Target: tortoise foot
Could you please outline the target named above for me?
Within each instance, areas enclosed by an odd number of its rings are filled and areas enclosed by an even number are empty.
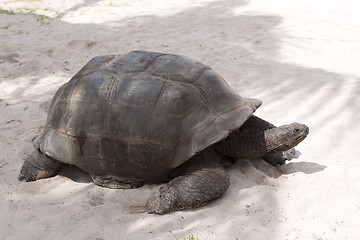
[[[294,158],[295,158],[296,154],[296,152],[294,148],[289,149],[289,150],[273,154],[268,155],[262,158],[264,159],[264,160],[273,166],[282,165],[287,161],[289,161]]]
[[[146,206],[147,213],[152,214],[163,214],[169,212],[173,210],[172,207],[173,197],[170,191],[169,190],[167,185],[162,185],[162,186],[155,188],[148,199],[147,208]]]
[[[36,150],[28,156],[23,165],[19,175],[18,178],[20,181],[24,180],[27,182],[34,181],[40,179],[51,177],[56,175],[56,174],[62,165],[61,163],[41,153]]]

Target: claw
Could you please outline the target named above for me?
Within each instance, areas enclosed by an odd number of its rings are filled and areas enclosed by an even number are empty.
[[[18,176],[18,180],[21,181],[23,181],[25,177],[24,175],[20,173]]]
[[[36,177],[38,170],[38,169],[31,165],[27,162],[25,162],[22,168],[18,177],[18,180],[22,181],[25,180],[26,182],[35,181],[36,179],[35,175]]]
[[[155,210],[148,210],[147,213],[150,214],[155,214]]]

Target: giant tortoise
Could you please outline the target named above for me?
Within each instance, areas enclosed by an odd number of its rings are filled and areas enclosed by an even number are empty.
[[[261,100],[241,97],[216,73],[209,67],[199,62],[183,56],[142,51],[133,51],[123,55],[96,56],[82,68],[70,81],[60,87],[53,98],[48,114],[46,126],[40,135],[32,139],[36,150],[26,159],[19,176],[20,180],[32,181],[43,178],[54,176],[64,164],[74,165],[89,173],[96,185],[112,188],[135,188],[147,183],[163,183],[160,187],[155,188],[147,202],[148,213],[162,213],[201,206],[223,195],[229,185],[229,179],[221,162],[225,159],[245,159],[263,158],[273,165],[283,164],[286,159],[285,154],[306,137],[309,131],[307,126],[297,123],[276,127],[252,114],[261,104]]]

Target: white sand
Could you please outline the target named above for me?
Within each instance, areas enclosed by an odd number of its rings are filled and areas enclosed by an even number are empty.
[[[23,11],[29,7],[38,15],[17,13],[16,15],[0,14],[0,239],[182,239],[192,234],[200,240],[237,239],[360,239],[360,67],[360,32],[359,1],[297,0],[247,0],[189,0],[183,1],[161,0],[137,0],[107,1],[93,0],[59,1],[55,0],[31,1],[1,0],[0,9]],[[241,161],[229,169],[231,186],[223,197],[202,208],[172,213],[162,216],[140,213],[132,206],[141,204],[152,186],[131,190],[112,190],[98,187],[91,183],[87,175],[72,168],[64,169],[60,176],[31,183],[18,182],[17,177],[25,156],[33,150],[30,140],[44,126],[49,103],[58,87],[68,81],[92,56],[123,53],[138,49],[182,54],[199,60],[213,67],[242,95],[263,99],[263,105],[256,114],[278,125],[296,121],[306,123],[310,128],[310,136],[296,148],[302,154],[286,165],[274,169],[262,161]],[[41,18],[40,13],[51,18]]]

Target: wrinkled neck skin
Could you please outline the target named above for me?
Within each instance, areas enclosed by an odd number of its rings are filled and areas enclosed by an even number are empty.
[[[243,135],[240,131],[236,131],[231,133],[227,138],[217,143],[215,146],[216,151],[221,154],[235,158],[246,158],[248,159],[257,158],[267,154],[268,151],[266,145],[265,137],[263,132],[258,134],[250,135]]]
[[[295,146],[300,142],[306,137],[307,132],[293,134],[293,125],[286,125],[281,127],[277,127],[253,134],[244,134],[241,130],[237,130],[233,132],[225,139],[216,144],[215,148],[217,152],[225,155],[236,158],[246,158],[250,159],[262,157],[266,155],[271,154],[278,152],[285,151]]]

